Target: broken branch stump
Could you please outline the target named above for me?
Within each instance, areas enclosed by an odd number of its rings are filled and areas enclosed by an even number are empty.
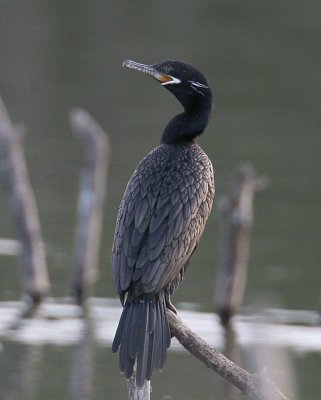
[[[84,162],[80,177],[80,183],[77,212],[77,223],[75,231],[74,260],[74,266],[71,285],[72,294],[75,298],[78,304],[83,305],[86,296],[87,296],[96,275],[99,253],[106,185],[108,160],[110,147],[108,137],[102,129],[85,110],[75,109],[71,112],[70,121],[73,132],[83,145],[84,151]]]
[[[250,237],[253,221],[253,207],[254,195],[257,190],[264,189],[268,183],[268,178],[264,176],[260,177],[256,176],[254,168],[248,163],[238,169],[232,177],[227,194],[223,198],[221,202],[221,209],[223,218],[221,232],[221,246],[220,257],[215,295],[216,301],[216,307],[220,316],[223,325],[227,325],[231,317],[238,308],[242,302],[246,284],[250,241]]]
[[[20,262],[23,288],[28,300],[25,312],[26,316],[38,305],[49,290],[49,282],[45,252],[40,225],[36,202],[31,185],[24,154],[23,143],[23,137],[21,129],[12,124],[4,105],[0,98],[0,168],[3,174],[6,188],[8,195],[9,203],[15,223],[20,243]]]

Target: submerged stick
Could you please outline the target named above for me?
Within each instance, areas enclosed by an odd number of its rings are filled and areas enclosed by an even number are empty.
[[[170,326],[171,332],[183,346],[187,350],[206,365],[239,389],[245,395],[252,400],[264,400],[268,399],[279,400],[289,400],[274,384],[268,377],[265,372],[259,375],[250,373],[245,370],[226,357],[220,352],[209,345],[189,328],[178,315],[167,309],[167,314]]]
[[[25,314],[27,315],[38,305],[49,290],[49,281],[45,254],[36,202],[31,185],[24,154],[23,143],[23,138],[21,130],[12,124],[4,105],[0,98],[0,168],[3,174],[6,188],[8,194],[10,207],[15,222],[20,243],[20,260],[23,289],[28,298],[27,307]]]
[[[265,188],[268,182],[268,177],[257,177],[254,169],[250,164],[246,164],[235,172],[231,180],[229,190],[221,202],[221,206],[223,217],[221,233],[221,252],[219,264],[216,291],[216,307],[221,318],[222,324],[227,325],[231,317],[242,302],[246,284],[247,274],[247,268],[249,253],[250,237],[253,221],[253,203],[255,191]]]
[[[107,135],[102,129],[91,117],[86,111],[80,109],[76,109],[72,111],[70,118],[71,127],[75,135],[82,143],[84,150],[84,163],[80,177],[80,183],[77,213],[77,225],[75,231],[74,260],[74,268],[72,278],[71,286],[72,293],[76,299],[77,303],[82,305],[94,280],[97,269],[101,233],[103,218],[103,211],[106,188],[107,169],[109,153],[109,141]]]

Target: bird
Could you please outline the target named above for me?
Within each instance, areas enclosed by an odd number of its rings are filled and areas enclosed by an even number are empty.
[[[139,71],[152,77],[176,97],[183,107],[183,111],[170,120],[162,133],[160,143],[140,161],[128,183],[119,207],[112,250],[112,270],[113,280],[123,308],[112,346],[113,353],[119,351],[119,368],[127,379],[135,376],[137,386],[142,387],[146,381],[150,381],[155,371],[163,371],[166,361],[167,350],[171,342],[171,335],[167,315],[167,309],[177,312],[171,301],[171,296],[178,287],[191,257],[196,249],[212,207],[215,191],[213,166],[208,156],[196,142],[196,138],[203,133],[211,117],[213,108],[213,95],[206,78],[199,70],[184,62],[171,60],[149,65],[125,59],[122,66]]]

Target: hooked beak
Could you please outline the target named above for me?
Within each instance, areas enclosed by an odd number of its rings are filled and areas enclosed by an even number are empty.
[[[131,60],[124,60],[122,66],[123,66],[140,71],[151,76],[162,84],[166,84],[171,82],[175,79],[171,76],[158,71],[157,66],[157,64],[149,65],[138,63]]]

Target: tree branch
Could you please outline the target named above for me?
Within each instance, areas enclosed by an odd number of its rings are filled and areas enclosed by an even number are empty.
[[[234,385],[245,395],[252,400],[289,400],[274,384],[265,373],[259,375],[250,373],[245,370],[226,357],[220,352],[209,345],[189,328],[178,315],[167,309],[167,314],[172,335],[175,336],[182,346],[207,366]]]

